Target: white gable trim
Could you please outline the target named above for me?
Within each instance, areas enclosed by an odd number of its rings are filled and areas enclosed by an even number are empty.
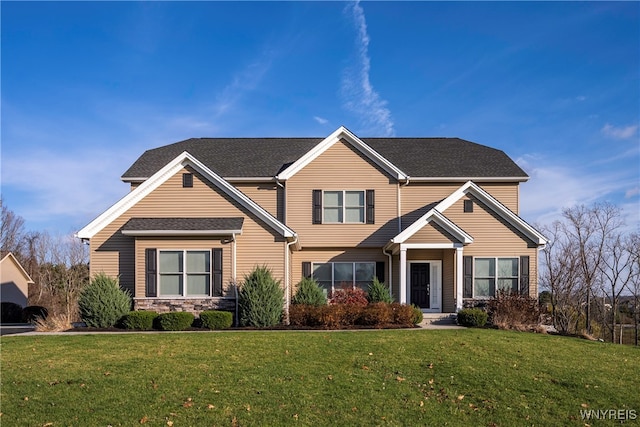
[[[283,171],[275,177],[277,180],[282,181],[289,179],[340,140],[343,139],[396,179],[400,181],[407,181],[408,175],[403,172],[389,161],[366,144],[355,135],[343,126],[341,126],[335,131]]]
[[[433,208],[413,223],[406,229],[391,240],[391,243],[403,243],[405,242],[425,226],[431,222],[438,224],[457,239],[463,244],[469,244],[473,242],[473,237],[471,236],[447,218],[435,208]]]
[[[443,212],[467,194],[471,194],[480,200],[506,221],[517,229],[539,246],[543,246],[548,243],[548,239],[525,221],[472,181],[468,181],[453,193],[438,204],[434,209]]]
[[[23,276],[29,284],[30,283],[35,283],[31,278],[29,274],[24,269],[13,253],[10,252],[5,255],[0,261],[0,265],[5,264],[3,263],[11,261],[18,270]]]
[[[181,170],[187,165],[192,167],[246,209],[257,216],[285,238],[292,238],[296,236],[295,232],[274,217],[263,208],[211,170],[190,154],[185,151],[117,202],[82,229],[76,233],[76,237],[83,239],[89,239],[132,207]]]

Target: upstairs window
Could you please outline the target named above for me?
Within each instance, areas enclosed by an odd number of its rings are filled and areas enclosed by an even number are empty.
[[[329,191],[313,190],[313,224],[319,224],[323,223],[330,224],[348,223],[357,224],[374,224],[374,190],[333,190]]]

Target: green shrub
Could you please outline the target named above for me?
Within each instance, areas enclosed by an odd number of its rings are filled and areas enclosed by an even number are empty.
[[[123,316],[119,323],[122,328],[132,330],[149,330],[153,329],[154,320],[158,315],[158,313],[154,311],[133,311]]]
[[[208,329],[227,329],[231,327],[233,323],[233,316],[231,312],[223,311],[211,310],[200,312],[200,318],[202,325],[201,327]]]
[[[164,331],[178,331],[190,329],[196,317],[191,312],[169,312],[167,313],[163,313],[157,316],[154,321],[154,328]]]
[[[48,316],[48,311],[45,307],[39,306],[26,306],[22,311],[22,321],[28,323],[33,323],[39,320],[44,321]]]
[[[273,326],[281,322],[284,302],[284,293],[279,282],[274,279],[270,270],[266,266],[257,267],[249,274],[244,276],[244,282],[239,291],[239,296],[238,305],[240,326],[266,327]]]
[[[460,310],[457,315],[457,320],[458,324],[468,327],[483,327],[487,322],[488,316],[487,312],[479,308],[469,308]]]
[[[22,316],[22,307],[18,304],[11,302],[2,302],[0,305],[0,323],[20,323]]]
[[[121,318],[131,310],[131,298],[129,292],[121,289],[117,278],[113,278],[108,276],[103,273],[98,273],[82,291],[79,298],[78,303],[81,318],[89,327],[106,328],[114,326],[118,321]]]
[[[327,304],[327,300],[322,289],[314,279],[310,278],[303,278],[298,284],[297,290],[291,301],[293,305],[305,304],[303,305],[321,306]]]
[[[373,282],[369,285],[367,293],[367,298],[369,303],[379,303],[377,302],[389,303],[389,304],[393,302],[393,298],[390,293],[388,286],[384,282],[380,282],[375,276]]]
[[[413,313],[412,322],[415,326],[419,324],[423,321],[424,317],[422,310],[417,306],[412,304],[411,306]]]

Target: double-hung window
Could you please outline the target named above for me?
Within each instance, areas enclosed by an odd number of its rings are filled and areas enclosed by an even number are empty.
[[[373,280],[376,274],[376,262],[329,262],[327,263],[313,263],[312,270],[312,276],[324,290],[326,296],[335,290],[344,287],[358,287],[366,290]]]
[[[206,296],[211,296],[211,251],[207,250],[161,250],[158,257],[159,265],[159,292],[160,296],[177,296],[181,297]]]
[[[342,190],[340,191],[324,191],[323,198],[323,223],[365,223],[365,191],[350,191]]]
[[[474,269],[474,297],[479,298],[487,298],[495,296],[498,291],[514,292],[518,292],[519,276],[519,258],[475,258]]]

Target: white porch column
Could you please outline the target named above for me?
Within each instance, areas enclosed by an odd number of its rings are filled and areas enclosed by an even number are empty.
[[[399,267],[400,280],[399,293],[400,303],[404,304],[407,303],[407,264],[406,255],[407,249],[402,246],[401,244],[400,249],[400,269]]]
[[[463,247],[456,247],[456,280],[455,278],[456,285],[456,311],[462,310],[463,306],[463,290],[464,286],[463,263]]]

